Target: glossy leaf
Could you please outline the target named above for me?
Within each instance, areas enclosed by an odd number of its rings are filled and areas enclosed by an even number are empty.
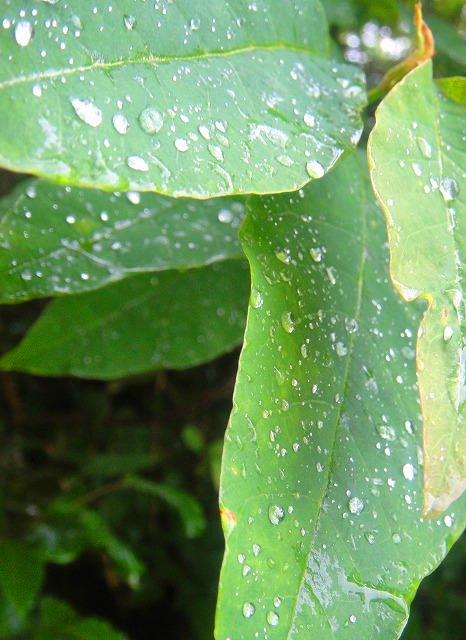
[[[466,105],[450,99],[433,83],[431,62],[427,62],[405,77],[382,102],[377,112],[375,127],[370,137],[369,152],[373,185],[386,214],[391,256],[391,276],[396,288],[405,300],[426,299],[429,305],[419,329],[417,347],[418,380],[423,418],[425,467],[424,478],[425,514],[434,515],[446,509],[466,488],[466,368],[466,317],[463,276],[466,253],[465,161]],[[456,79],[459,85],[464,86],[465,79]]]
[[[200,266],[229,258],[238,258],[243,254],[237,236],[237,231],[244,215],[244,205],[240,199],[226,198],[200,202],[135,192],[110,194],[97,191],[57,186],[40,180],[23,183],[14,193],[0,202],[0,274],[1,282],[0,302],[15,302],[36,297],[78,293],[94,289],[136,273]]]
[[[153,190],[170,195],[200,197],[243,192],[265,193],[292,190],[325,173],[345,151],[355,147],[361,132],[360,111],[365,102],[364,81],[360,70],[325,59],[328,51],[327,24],[319,0],[299,0],[291,6],[270,0],[229,0],[220,7],[215,0],[194,4],[189,0],[164,0],[154,3],[123,0],[113,4],[29,2],[26,10],[22,1],[14,0],[4,9],[0,35],[0,58],[9,62],[0,67],[0,117],[4,131],[15,131],[15,135],[0,137],[0,164],[10,169],[50,177],[63,182],[112,190]]]
[[[3,592],[8,602],[12,604],[16,612],[22,616],[28,612],[39,592],[45,577],[44,564],[37,554],[27,545],[23,542],[11,540],[1,540],[0,545],[0,588]]]
[[[397,639],[407,619],[408,607],[421,578],[434,569],[461,531],[465,512],[459,503],[439,522],[422,520],[422,461],[418,458],[421,442],[415,375],[413,330],[421,312],[400,301],[387,279],[386,235],[381,212],[376,206],[365,162],[352,156],[322,180],[297,194],[252,199],[243,230],[243,242],[252,270],[252,294],[231,419],[227,430],[220,491],[226,550],[220,583],[216,638],[242,640],[266,636],[270,640],[307,638],[357,640]]]
[[[196,365],[209,360],[239,344],[243,335],[248,294],[249,280],[246,263],[242,260],[227,262],[185,272],[165,271],[157,275],[146,274],[132,277],[97,291],[56,299],[51,303],[20,344],[0,360],[0,369],[11,369],[46,375],[72,375],[102,379],[113,378],[164,368],[183,368]]]

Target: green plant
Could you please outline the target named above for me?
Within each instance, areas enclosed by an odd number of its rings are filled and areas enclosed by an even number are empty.
[[[0,163],[7,169],[39,177],[24,180],[1,202],[1,301],[13,303],[44,297],[54,297],[22,341],[0,359],[2,370],[109,380],[166,368],[181,369],[209,361],[244,341],[223,455],[220,502],[227,549],[220,578],[216,638],[398,638],[406,622],[409,606],[420,581],[440,563],[463,529],[465,365],[465,306],[462,284],[465,249],[464,167],[465,79],[455,76],[465,65],[464,45],[452,24],[439,15],[431,16],[441,70],[451,77],[434,81],[426,28],[417,12],[417,47],[409,60],[379,84],[384,97],[372,124],[362,69],[344,61],[343,52],[329,36],[328,20],[342,43],[370,17],[395,21],[410,13],[402,3],[326,2],[300,0],[291,4],[270,0],[191,3],[186,0],[82,2],[10,0],[3,9],[0,36],[0,117],[6,133],[0,140]],[[143,569],[137,557],[86,503],[96,496],[83,491],[78,481],[66,499],[55,499],[44,521],[21,543],[5,539],[0,575],[7,633],[33,633],[27,616],[39,594],[44,562],[65,562],[83,547],[104,549],[120,577],[135,585]],[[182,514],[188,536],[199,534],[205,525],[198,503],[182,489],[139,476],[150,465],[146,450],[129,456],[120,451],[96,460],[86,473],[119,478],[96,493],[130,490],[164,499]],[[78,618],[64,603],[44,598],[34,620],[43,638],[56,623],[73,637],[119,638],[104,622]],[[26,593],[10,568],[21,560],[30,574]],[[194,430],[185,430],[186,441],[200,452],[205,446]],[[67,533],[51,544],[50,525]],[[460,7],[450,2],[448,11],[456,21]]]

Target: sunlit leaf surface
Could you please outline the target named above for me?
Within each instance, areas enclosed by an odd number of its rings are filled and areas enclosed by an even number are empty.
[[[328,52],[327,23],[319,0],[298,0],[291,5],[270,0],[229,0],[220,4],[214,0],[194,3],[190,0],[147,2],[124,0],[117,2],[49,2],[12,0],[4,7],[0,29],[0,116],[3,130],[16,133],[0,137],[0,164],[10,169],[50,177],[63,182],[114,190],[153,190],[170,195],[209,196],[241,192],[263,193],[292,190],[325,173],[345,151],[355,147],[361,132],[360,109],[365,105],[364,79],[358,69],[325,59]]]
[[[201,202],[135,192],[111,194],[104,192],[55,185],[40,180],[23,183],[14,193],[0,202],[0,302],[15,302],[36,297],[85,292],[136,273],[179,268],[191,268],[243,255],[238,238],[238,230],[244,215],[244,203],[237,198],[229,197]]]
[[[377,112],[377,121],[369,142],[369,152],[374,187],[386,214],[391,256],[391,273],[394,284],[406,301],[424,297],[430,304],[418,331],[417,354],[418,380],[423,417],[425,462],[424,479],[426,514],[433,515],[443,511],[466,488],[466,332],[465,321],[466,313],[463,278],[466,255],[466,208],[465,204],[466,124],[465,79],[458,79],[447,83],[442,91],[433,83],[431,62],[427,62],[404,78],[383,101]],[[450,100],[444,92],[456,99]]]
[[[185,368],[210,360],[240,344],[244,331],[249,285],[249,274],[244,260],[225,262],[183,272],[165,271],[155,275],[144,274],[125,279],[97,291],[56,299],[50,304],[19,346],[0,360],[0,368],[22,370],[37,374],[52,375],[71,375],[101,379],[119,377],[164,368]]]
[[[365,162],[351,157],[326,177],[297,194],[252,199],[243,230],[243,244],[252,268],[252,289],[248,321],[223,460],[221,503],[227,549],[221,575],[216,640],[249,640],[255,637],[282,640],[303,638],[365,640],[398,638],[407,618],[409,604],[422,577],[435,568],[463,527],[465,513],[457,503],[440,521],[422,521],[422,467],[421,428],[415,372],[415,327],[422,311],[400,301],[387,278],[386,234],[382,214],[375,203]]]

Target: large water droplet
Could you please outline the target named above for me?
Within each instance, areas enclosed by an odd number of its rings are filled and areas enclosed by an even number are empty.
[[[325,171],[323,167],[318,161],[312,160],[307,163],[306,168],[307,172],[311,178],[316,179],[323,177]]]
[[[90,126],[97,127],[102,123],[102,111],[96,106],[92,100],[88,99],[71,98],[70,101],[78,117],[84,122]]]
[[[114,127],[117,132],[123,135],[126,134],[129,127],[129,123],[126,117],[122,113],[118,113],[113,116],[112,121]]]
[[[305,124],[310,127],[314,127],[315,125],[315,118],[311,113],[307,112],[304,115],[303,119]]]
[[[255,612],[255,607],[253,603],[249,602],[245,602],[243,605],[242,609],[242,613],[245,618],[249,618],[253,616]]]
[[[176,149],[181,152],[185,152],[188,150],[189,144],[187,140],[183,138],[179,138],[175,140],[174,144]]]
[[[459,192],[459,188],[458,184],[454,178],[446,177],[441,180],[440,183],[439,189],[445,201],[449,202],[453,200],[458,196]]]
[[[354,496],[356,497],[353,497],[349,500],[348,505],[349,511],[353,514],[360,514],[363,510],[365,506],[363,501],[358,497]]]
[[[295,327],[295,323],[293,315],[291,312],[283,312],[281,316],[281,322],[282,326],[286,332],[291,334],[294,331]]]
[[[14,36],[17,43],[19,45],[22,47],[26,47],[30,42],[33,36],[33,27],[29,22],[25,20],[20,20],[16,25],[14,31]]]
[[[447,325],[444,328],[443,337],[446,342],[450,341],[454,334],[454,330],[451,326]]]
[[[278,613],[274,611],[268,611],[266,617],[267,622],[272,626],[277,626],[279,623],[280,618],[279,617]]]
[[[268,515],[270,522],[274,525],[279,525],[284,519],[285,515],[285,511],[281,506],[277,505],[270,505],[268,511]]]
[[[220,146],[212,144],[208,144],[208,149],[210,153],[217,161],[222,162],[224,161],[224,155],[222,150]]]
[[[153,134],[158,133],[161,129],[164,122],[164,115],[152,107],[148,107],[140,113],[138,120],[141,127],[145,132],[149,134]]]
[[[408,463],[403,466],[403,475],[407,480],[412,481],[414,478],[416,474],[416,470],[414,466],[412,464]]]
[[[149,166],[146,160],[141,157],[136,155],[132,155],[127,158],[127,164],[131,169],[144,172],[149,170]]]

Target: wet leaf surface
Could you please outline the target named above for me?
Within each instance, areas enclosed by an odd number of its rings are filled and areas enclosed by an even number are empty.
[[[315,637],[320,640],[398,638],[407,619],[408,608],[420,580],[437,566],[462,529],[465,510],[457,503],[438,521],[422,520],[422,442],[415,369],[415,329],[422,311],[399,300],[387,278],[388,254],[382,213],[376,205],[364,160],[351,157],[318,183],[297,194],[252,199],[241,235],[252,270],[252,289],[246,333],[225,447],[220,497],[227,544],[220,584],[216,638],[242,640],[265,636],[270,640]]]
[[[321,4],[315,0],[298,0],[293,6],[267,1],[229,0],[220,7],[212,0],[194,7],[189,0],[137,3],[127,0],[112,4],[30,2],[25,10],[23,3],[15,0],[4,9],[0,32],[0,56],[9,62],[0,68],[0,117],[5,131],[15,131],[15,136],[2,136],[0,143],[0,164],[13,170],[49,177],[62,182],[113,190],[152,190],[171,195],[203,198],[233,193],[266,193],[292,190],[325,173],[345,151],[354,148],[362,131],[359,113],[365,103],[364,78],[358,69],[328,60],[327,24]]]
[[[429,306],[419,328],[417,346],[417,368],[423,419],[425,471],[425,513],[435,515],[444,510],[461,494],[466,485],[466,461],[464,455],[466,447],[465,413],[466,403],[466,313],[463,278],[466,253],[465,158],[464,142],[466,131],[464,92],[465,80],[459,78],[440,88],[432,81],[432,67],[429,61],[404,78],[382,102],[377,112],[377,121],[369,142],[372,182],[386,214],[391,256],[390,272],[394,283],[404,300],[427,299]]]

